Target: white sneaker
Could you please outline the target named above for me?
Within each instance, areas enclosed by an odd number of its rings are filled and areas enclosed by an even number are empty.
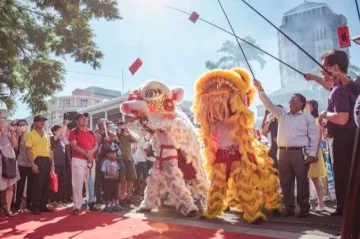
[[[315,210],[315,212],[322,212],[326,210],[324,209],[326,209],[324,205],[322,206],[317,206]]]

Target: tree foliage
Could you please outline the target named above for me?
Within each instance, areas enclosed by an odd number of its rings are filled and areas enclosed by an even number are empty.
[[[63,64],[57,58],[69,56],[77,62],[81,62],[97,69],[101,66],[100,61],[104,56],[93,40],[94,34],[89,22],[94,19],[104,19],[108,21],[121,19],[117,6],[116,0],[0,0],[0,101],[5,104],[10,112],[15,111],[17,98],[21,92],[20,100],[28,104],[33,114],[38,113],[47,109],[45,99],[63,88],[65,70]]]
[[[249,68],[242,53],[238,45],[231,41],[227,41],[222,44],[221,48],[217,52],[220,57],[216,62],[212,61],[205,61],[205,65],[209,70],[219,68],[224,69],[228,69],[241,66],[242,67]],[[241,43],[241,45],[245,53],[248,60],[251,61],[255,61],[259,63],[262,70],[267,61],[263,57],[263,53],[250,45],[246,43]],[[256,44],[256,40],[251,37],[247,36],[243,38],[255,46],[260,47]]]

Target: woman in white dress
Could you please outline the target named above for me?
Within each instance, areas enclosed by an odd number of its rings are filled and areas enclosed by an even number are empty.
[[[0,157],[1,158],[0,163],[0,186],[1,196],[5,198],[5,203],[4,208],[6,216],[13,216],[11,209],[11,204],[13,196],[13,188],[14,186],[20,178],[20,175],[18,169],[18,165],[16,165],[16,177],[11,179],[3,177],[2,172],[2,156],[15,159],[16,157],[15,153],[13,148],[17,148],[17,139],[16,134],[14,130],[8,123],[6,119],[0,118],[0,148],[1,152]]]

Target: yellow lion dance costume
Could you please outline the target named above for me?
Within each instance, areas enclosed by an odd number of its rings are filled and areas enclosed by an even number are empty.
[[[254,117],[253,112],[247,107],[253,102],[255,92],[250,79],[249,73],[239,67],[231,70],[212,70],[199,77],[195,84],[195,99],[192,107],[195,122],[200,125],[200,131],[201,139],[205,146],[202,153],[205,160],[205,164],[211,184],[208,193],[204,216],[209,219],[219,217],[225,209],[232,207],[244,212],[243,218],[250,223],[265,220],[266,216],[262,212],[263,207],[278,211],[280,207],[280,196],[278,192],[278,180],[276,172],[272,165],[273,161],[267,154],[268,149],[255,139],[253,133]]]

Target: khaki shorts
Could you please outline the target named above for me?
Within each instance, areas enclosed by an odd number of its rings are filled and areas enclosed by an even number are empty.
[[[122,160],[124,166],[121,170],[120,168],[120,181],[125,181],[123,180],[132,181],[136,181],[137,179],[137,177],[135,165],[133,161],[126,160]]]

